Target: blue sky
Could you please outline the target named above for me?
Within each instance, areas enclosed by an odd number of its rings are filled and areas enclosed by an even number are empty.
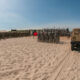
[[[20,29],[32,27],[38,27],[36,28],[43,26],[49,25],[48,28],[50,25],[55,26],[53,25],[58,25],[60,28],[63,24],[65,26],[63,27],[68,26],[72,28],[73,27],[79,27],[80,25],[80,0],[0,0],[0,27],[1,31],[3,29],[15,29],[13,28]]]

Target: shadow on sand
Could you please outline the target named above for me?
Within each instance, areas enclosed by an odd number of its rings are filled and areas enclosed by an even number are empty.
[[[73,51],[79,52],[80,54],[80,49],[74,49]]]
[[[61,41],[60,40],[59,44],[67,44],[67,42]]]

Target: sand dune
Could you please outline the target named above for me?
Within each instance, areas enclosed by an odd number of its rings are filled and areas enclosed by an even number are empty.
[[[73,53],[70,49],[70,39],[66,38],[61,38],[61,42],[58,44],[50,43],[46,43],[38,42],[36,36],[35,38],[31,37],[25,37],[21,38],[16,38],[1,40],[0,43],[0,80],[80,80],[80,62],[80,52],[73,51]]]

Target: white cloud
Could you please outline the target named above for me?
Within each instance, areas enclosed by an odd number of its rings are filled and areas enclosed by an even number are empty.
[[[14,23],[17,19],[21,20],[23,18],[18,14],[10,12],[1,12],[0,15],[0,21],[2,21],[6,22],[4,21],[8,22],[9,20],[9,22],[14,20]]]
[[[19,13],[17,13],[16,9],[19,9],[17,8],[19,1],[20,0],[0,0],[0,24],[3,20],[3,22],[9,22],[14,21],[12,22],[17,22],[21,20],[25,20],[24,19]]]

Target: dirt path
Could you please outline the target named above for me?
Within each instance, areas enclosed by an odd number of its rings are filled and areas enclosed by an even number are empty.
[[[74,51],[72,52],[70,49],[70,39],[65,38],[60,40],[62,41],[58,44],[44,43],[38,42],[36,38],[30,37],[24,37],[22,38],[15,38],[3,40],[0,41],[0,80],[80,80],[80,52]]]

